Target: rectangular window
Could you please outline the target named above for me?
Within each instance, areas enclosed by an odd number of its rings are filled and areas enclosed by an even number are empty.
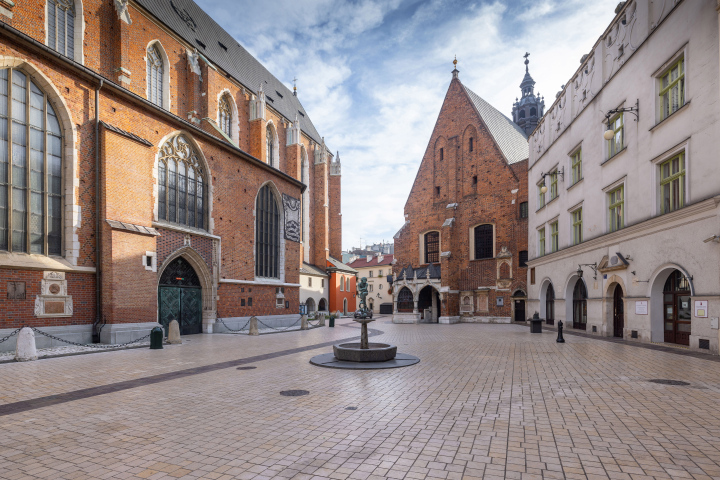
[[[520,205],[520,218],[523,219],[527,219],[528,217],[528,202],[521,202]]]
[[[383,270],[379,270],[378,276],[381,277],[383,276]]]
[[[546,242],[545,235],[545,228],[543,227],[542,229],[538,230],[539,246],[539,250],[538,248],[539,255],[537,256],[541,256],[545,255],[545,246]]]
[[[312,277],[308,278],[308,286],[311,287],[312,287],[312,278],[310,278]]]
[[[528,251],[520,251],[519,254],[519,267],[527,267],[528,255]]]
[[[373,278],[373,271],[369,271],[369,278]]]
[[[550,224],[551,230],[551,252],[557,252],[559,248],[559,232],[558,223],[557,221]]]
[[[608,158],[612,157],[622,150],[624,147],[624,114],[620,113],[611,119],[609,123],[611,129],[614,133],[613,138],[607,141],[608,143]]]
[[[469,140],[469,151],[472,152],[473,152],[474,146],[474,138],[471,137]]]
[[[246,302],[245,299],[241,299],[241,306],[245,306]]]
[[[350,282],[351,280],[349,276],[346,280],[346,291],[350,292],[351,291],[350,286]]]
[[[247,306],[252,306],[252,297],[249,297],[247,300]]]
[[[583,242],[583,238],[582,231],[582,207],[572,212],[573,238],[573,244],[576,245]]]
[[[368,288],[369,292],[372,292],[373,290],[373,284],[369,284]]]
[[[685,172],[684,155],[682,153],[660,164],[661,179],[660,184],[662,213],[668,213],[676,210],[684,206],[684,182]]]
[[[472,179],[472,183],[473,185],[477,185],[477,176],[473,176]]]
[[[538,197],[538,209],[544,207],[545,205],[545,193],[543,193],[542,189],[544,186],[544,180],[541,184],[537,185]]]
[[[436,196],[439,196],[440,194],[440,187],[438,186],[435,187],[435,192]]]
[[[660,77],[660,94],[661,111],[660,120],[663,120],[683,106],[685,97],[684,92],[685,85],[684,80],[684,58],[681,58]]]
[[[324,288],[324,279],[321,279],[321,287]]]
[[[340,280],[340,291],[344,291],[344,286],[345,282],[343,277],[341,275]]]
[[[430,232],[425,235],[425,263],[435,263],[439,262],[439,232]]]
[[[550,177],[550,201],[558,196],[558,174],[556,170],[549,175]]]
[[[624,187],[621,186],[609,192],[609,231],[612,232],[620,229],[624,227]]]
[[[441,148],[439,150],[439,159],[442,161],[444,158],[444,150],[445,149]]]
[[[572,186],[573,185],[583,178],[582,175],[582,154],[581,149],[578,149],[571,157],[572,182]]]
[[[475,254],[474,260],[489,258],[492,258],[494,253],[494,242],[493,233],[494,227],[490,224],[485,224],[475,227],[474,232]]]
[[[534,267],[530,269],[530,281],[531,285],[534,285],[535,283],[535,269]]]

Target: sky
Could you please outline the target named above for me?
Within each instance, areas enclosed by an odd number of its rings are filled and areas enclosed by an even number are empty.
[[[579,66],[582,55],[588,53],[612,19],[618,0],[525,0],[501,1],[443,0],[196,0],[215,20],[289,88],[297,77],[298,97],[329,148],[339,154],[342,164],[343,249],[390,240],[404,223],[404,206],[428,143],[451,78],[452,62],[456,55],[461,82],[509,117],[524,74],[523,54],[530,52],[530,72],[536,82],[535,90],[544,96],[547,109],[557,93]]]

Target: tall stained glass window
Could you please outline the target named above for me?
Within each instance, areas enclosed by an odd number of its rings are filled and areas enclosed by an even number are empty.
[[[59,122],[46,94],[21,70],[11,69],[0,69],[0,250],[47,255],[61,255],[62,243],[62,161],[63,139]]]
[[[279,208],[275,197],[269,185],[265,185],[259,191],[256,202],[256,276],[268,278],[279,278],[280,218]]]
[[[148,100],[157,105],[163,107],[163,83],[164,67],[162,57],[157,45],[153,44],[147,49],[147,84]]]
[[[206,229],[207,193],[207,182],[204,170],[198,154],[185,135],[179,134],[168,140],[161,146],[158,170],[158,218],[162,220],[195,228]]]
[[[74,58],[74,34],[75,12],[73,0],[48,0],[47,5],[47,20],[48,46],[54,50],[72,59]]]

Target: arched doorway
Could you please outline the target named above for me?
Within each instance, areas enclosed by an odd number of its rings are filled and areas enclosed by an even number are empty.
[[[545,316],[547,325],[554,325],[555,315],[555,294],[553,284],[549,283],[547,288],[545,302],[545,309],[546,313]]]
[[[315,302],[313,298],[308,298],[306,301],[307,313],[310,314],[315,312]]]
[[[320,300],[318,304],[318,311],[319,311],[323,312],[327,310],[326,303],[325,299],[324,298]]]
[[[624,297],[622,288],[618,283],[615,287],[613,295],[613,327],[614,337],[624,338]]]
[[[525,322],[526,320],[525,298],[526,294],[523,291],[519,290],[513,294],[514,300],[514,321],[519,322]]]
[[[161,276],[158,289],[159,321],[167,331],[169,324],[172,320],[178,320],[181,335],[185,335],[201,333],[202,329],[202,290],[199,277],[188,261],[182,257],[178,257],[167,266]]]
[[[585,330],[587,325],[587,290],[582,279],[578,279],[576,282],[573,293],[573,328]]]
[[[667,279],[663,288],[664,341],[667,343],[674,343],[684,345],[689,345],[689,338],[691,331],[691,290],[689,282],[686,276],[678,270],[674,270]]]
[[[407,287],[403,287],[398,293],[397,304],[397,311],[401,313],[412,313],[414,309],[414,301],[412,292]]]
[[[420,291],[418,299],[418,310],[421,316],[420,319],[427,323],[434,323],[438,321],[438,317],[437,313],[439,308],[440,302],[439,295],[436,289],[428,285],[426,286]],[[426,310],[429,310],[429,318],[426,318]]]
[[[343,314],[346,315],[347,315],[348,311],[348,302],[346,297],[344,300],[343,298]]]
[[[374,313],[374,303],[373,299],[369,299],[367,302],[369,310]]]

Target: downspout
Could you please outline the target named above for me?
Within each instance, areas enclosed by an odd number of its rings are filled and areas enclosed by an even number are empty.
[[[99,103],[99,93],[105,81],[101,78],[98,86],[95,92],[95,194],[96,236],[96,286],[95,290],[96,298],[96,317],[93,326],[92,339],[93,343],[100,343],[100,333],[104,325],[102,311],[102,296],[101,283],[102,279],[101,268],[101,248],[102,244],[101,237],[100,200],[101,196],[100,179],[100,154],[99,131],[100,120]]]

